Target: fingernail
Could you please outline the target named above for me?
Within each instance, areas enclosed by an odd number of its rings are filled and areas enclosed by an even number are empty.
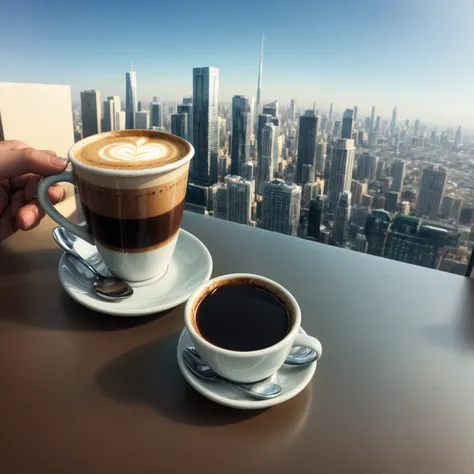
[[[63,168],[67,165],[68,161],[68,157],[56,156],[54,158],[54,165],[60,168]]]

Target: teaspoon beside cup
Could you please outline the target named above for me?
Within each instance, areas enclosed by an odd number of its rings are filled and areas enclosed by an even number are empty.
[[[283,390],[281,386],[272,382],[267,379],[259,382],[251,383],[239,383],[227,380],[222,378],[217,374],[208,366],[204,363],[200,357],[195,355],[191,348],[186,348],[183,352],[183,359],[187,367],[193,374],[202,379],[208,381],[222,381],[238,388],[253,398],[263,400],[275,398],[280,395]]]
[[[95,292],[99,297],[108,301],[112,301],[116,302],[128,298],[133,295],[133,290],[131,286],[123,280],[113,276],[105,276],[101,274],[83,258],[78,254],[74,248],[74,242],[79,239],[72,233],[61,227],[56,227],[53,231],[53,237],[57,244],[67,253],[68,257],[73,259],[81,264],[97,277],[92,286]]]

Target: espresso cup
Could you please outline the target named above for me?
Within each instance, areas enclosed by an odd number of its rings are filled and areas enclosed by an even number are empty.
[[[45,212],[58,224],[96,247],[107,268],[115,275],[125,280],[135,282],[158,278],[165,274],[175,248],[182,218],[190,161],[194,154],[193,146],[180,137],[162,132],[145,130],[123,130],[90,136],[74,144],[68,151],[68,156],[74,170],[43,178],[38,187],[38,199]],[[58,182],[70,182],[76,185],[87,225],[77,225],[60,214],[49,201],[47,192],[49,187]]]
[[[204,284],[194,292],[188,300],[185,309],[185,325],[196,350],[209,367],[222,377],[235,382],[250,383],[265,379],[275,373],[283,364],[293,346],[307,347],[315,351],[320,358],[322,351],[322,346],[318,339],[299,333],[301,325],[301,310],[296,300],[284,287],[269,279],[258,275],[248,274],[231,274],[215,278]],[[244,351],[230,350],[216,345],[205,339],[200,330],[197,320],[198,309],[201,302],[209,295],[220,288],[233,284],[251,284],[270,293],[278,298],[286,308],[289,318],[289,328],[285,336],[275,344],[258,350]],[[234,302],[229,299],[228,304],[230,308]],[[226,318],[225,310],[220,316]],[[237,327],[235,331],[238,337],[239,331]]]

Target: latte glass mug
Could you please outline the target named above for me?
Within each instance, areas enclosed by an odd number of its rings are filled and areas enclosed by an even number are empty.
[[[68,157],[73,166],[73,171],[43,178],[38,187],[38,199],[45,212],[58,224],[96,247],[105,264],[112,273],[121,278],[132,282],[158,278],[165,274],[176,245],[182,217],[190,163],[195,150],[186,140],[163,132],[144,130],[126,130],[118,132],[108,132],[88,137],[74,144],[68,151]],[[178,141],[185,153],[174,161],[153,168],[149,167],[107,168],[92,166],[77,158],[78,151],[91,142],[121,135],[127,138],[129,147],[140,147],[141,138],[146,137],[164,140]],[[71,182],[77,186],[82,207],[87,225],[77,225],[60,214],[49,201],[47,192],[49,187],[58,182]],[[135,156],[136,148],[128,156]]]

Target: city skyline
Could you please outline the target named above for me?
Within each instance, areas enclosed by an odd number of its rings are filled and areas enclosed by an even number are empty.
[[[187,1],[179,5],[169,5],[165,15],[159,6],[147,6],[146,14],[127,17],[121,9],[104,4],[98,7],[87,0],[79,5],[63,6],[53,1],[41,7],[27,0],[25,30],[16,29],[4,18],[0,22],[0,39],[10,47],[0,49],[0,61],[8,66],[1,80],[19,82],[64,83],[72,86],[74,103],[78,102],[80,91],[94,88],[104,96],[123,95],[123,74],[133,58],[138,77],[138,99],[148,100],[155,95],[170,101],[179,101],[182,96],[191,94],[192,85],[188,74],[192,68],[210,65],[221,70],[220,101],[229,103],[234,95],[256,96],[261,38],[265,33],[265,52],[262,85],[262,104],[276,99],[285,104],[295,97],[300,108],[309,108],[315,99],[318,108],[326,109],[331,100],[339,112],[356,104],[359,108],[359,117],[367,116],[373,104],[379,114],[390,119],[393,107],[397,106],[399,120],[419,118],[426,123],[474,129],[472,83],[474,67],[466,60],[472,32],[467,28],[469,13],[474,7],[465,2],[453,1],[447,10],[431,4],[431,8],[424,8],[425,2],[399,1],[396,9],[386,10],[371,0],[353,5],[345,0],[335,5],[301,5],[283,4],[269,10],[267,2],[247,5],[254,13],[246,16],[246,32],[231,28],[231,7],[226,8],[214,1],[204,1],[201,10],[213,12],[212,18],[207,18]],[[72,35],[62,35],[57,24],[69,25]],[[25,6],[12,5],[11,16],[18,10],[24,18]],[[279,27],[290,32],[287,36],[276,32]],[[95,28],[102,30],[100,37],[93,33]],[[350,40],[343,31],[351,31]],[[128,28],[122,28],[126,17]],[[161,19],[157,32],[156,19]],[[440,29],[446,33],[440,38]]]

